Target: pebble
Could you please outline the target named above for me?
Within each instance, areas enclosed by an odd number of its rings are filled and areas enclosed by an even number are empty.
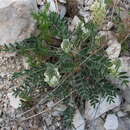
[[[119,57],[121,50],[121,44],[119,43],[115,40],[114,40],[110,42],[112,42],[112,43],[106,50],[106,52],[109,58],[111,59],[115,59]]]
[[[108,114],[104,124],[105,129],[108,130],[116,130],[118,127],[118,119],[116,115],[112,114]]]

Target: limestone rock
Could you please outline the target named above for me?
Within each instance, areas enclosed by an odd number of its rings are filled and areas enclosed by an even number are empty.
[[[126,101],[126,102],[130,104],[130,88],[126,88],[123,92],[123,96]]]
[[[10,105],[15,109],[19,108],[21,106],[21,102],[19,97],[16,98],[13,94],[14,93],[8,93],[8,97],[10,102]]]
[[[85,118],[88,120],[93,120],[97,118],[106,112],[115,108],[116,107],[120,106],[121,101],[119,96],[116,96],[114,100],[114,103],[109,104],[107,101],[107,96],[104,100],[104,98],[101,99],[100,103],[97,104],[95,108],[92,106],[91,105],[89,102],[86,102],[85,109]]]
[[[75,16],[73,19],[71,24],[69,28],[71,31],[75,31],[73,30],[76,29],[81,22],[81,21],[78,16]]]
[[[0,3],[0,8],[4,8],[9,6],[10,5],[15,2],[22,2],[26,3],[31,6],[33,6],[33,9],[34,7],[37,11],[37,4],[35,0],[3,0],[5,1],[1,0],[0,1],[1,5]]]
[[[77,130],[85,130],[85,122],[79,111],[80,110],[76,110],[76,112],[74,116],[73,123],[73,124],[76,129]]]
[[[128,112],[129,114],[130,110],[130,104],[126,103],[124,103],[121,108],[124,112]]]
[[[129,57],[123,56],[125,57],[120,57],[119,59],[121,63],[118,71],[121,72],[127,72],[128,79],[126,80],[130,81],[130,57]],[[130,90],[130,82],[128,82],[128,86],[124,85],[120,85],[119,83],[121,82],[118,80],[116,81],[115,81],[118,85],[118,87],[122,90],[123,90],[124,95],[123,93],[124,97],[127,96],[128,98],[127,94],[130,94],[128,92],[124,92],[128,90],[129,92]],[[130,102],[129,100],[128,102]],[[126,93],[126,94],[125,95],[125,93]]]
[[[119,58],[121,62],[121,65],[119,69],[120,72],[127,72],[129,76],[130,74],[130,57],[124,57],[126,56],[122,57]]]
[[[99,118],[100,119],[97,119],[93,121],[92,122],[90,125],[89,129],[87,130],[105,130],[104,125],[104,121],[103,120]]]
[[[35,22],[32,17],[31,14],[33,11],[36,11],[36,6],[33,0],[23,0],[15,1],[17,0],[12,0],[8,3],[9,0],[5,0],[1,2],[0,3],[2,3],[2,7],[0,4],[0,45],[2,45],[6,43],[13,43],[17,41],[21,41],[29,37],[34,32],[35,28]]]
[[[118,125],[118,129],[116,130],[130,130],[130,118],[119,118],[118,121],[119,122]]]
[[[44,1],[42,0],[37,0],[37,4],[39,5],[43,5],[44,3]]]
[[[127,116],[127,113],[122,111],[118,111],[117,114],[118,117],[123,117]]]
[[[16,0],[3,0],[5,1],[1,0],[0,1],[1,5],[0,3],[0,8],[4,8],[8,6]]]
[[[49,10],[53,12],[58,12],[58,6],[56,2],[54,1],[56,0],[47,0],[48,4],[49,2],[50,4]]]
[[[128,80],[129,82],[128,81],[128,86],[124,85],[126,84],[121,84],[122,82],[122,80],[116,79],[118,78],[112,79],[111,78],[112,83],[116,84],[119,89],[122,90],[123,94],[122,94],[125,99],[130,97],[126,95],[130,93],[127,92],[127,90],[130,91],[130,57],[124,56],[117,59],[121,60],[120,61],[120,66],[118,70],[118,72],[127,72],[126,75],[127,76],[129,77],[125,80]]]
[[[67,1],[65,0],[58,0],[58,2],[65,4],[66,4]]]
[[[111,41],[112,40],[109,41],[110,43],[107,43],[111,45],[106,49],[106,52],[109,58],[111,59],[115,59],[119,57],[121,50],[121,46],[120,42],[119,44],[117,40],[113,40]],[[113,44],[110,44],[111,42]]]
[[[65,15],[67,11],[65,6],[61,4],[58,4],[58,10],[61,18],[63,18]]]
[[[117,130],[118,126],[118,119],[116,115],[112,114],[108,114],[105,122],[104,126],[106,129],[107,130]]]

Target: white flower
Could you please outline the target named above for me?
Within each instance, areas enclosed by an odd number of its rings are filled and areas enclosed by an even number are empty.
[[[59,71],[58,73],[58,68],[57,68],[52,64],[48,64],[47,69],[44,74],[45,77],[44,80],[46,82],[50,85],[48,86],[52,86],[53,87],[58,85],[59,84],[60,76],[61,78]]]
[[[87,33],[91,32],[86,28],[85,29],[84,24],[81,29],[82,29],[83,33],[87,34]]]
[[[72,44],[69,40],[70,39],[64,39],[61,44],[61,47],[64,52],[69,53],[72,49],[73,45]]]
[[[111,68],[110,66],[109,68],[111,75],[116,76],[118,76],[119,73],[118,68],[119,70],[118,66],[120,66],[120,61],[118,60],[111,60],[112,64]]]
[[[20,106],[21,108],[21,104],[22,104],[19,97],[16,97],[12,94],[14,93],[8,93],[7,95],[9,99],[10,103],[11,106],[15,109],[19,108]]]

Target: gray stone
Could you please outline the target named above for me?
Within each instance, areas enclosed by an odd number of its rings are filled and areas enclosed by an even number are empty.
[[[8,6],[16,0],[3,0],[5,1],[1,0],[0,1],[1,5],[0,3],[0,8],[4,8]]]
[[[105,122],[104,126],[106,130],[116,130],[118,127],[118,119],[116,115],[112,114],[108,114]]]
[[[121,108],[124,112],[130,112],[130,104],[126,103],[124,103]]]
[[[115,40],[111,40],[109,41],[110,43],[107,43],[111,45],[106,49],[106,52],[109,58],[111,59],[115,59],[119,57],[121,50],[121,44],[117,42],[119,41]],[[113,44],[110,44],[111,42]]]
[[[126,80],[130,81],[130,57],[127,57],[123,56],[125,57],[120,57],[119,59],[121,62],[121,64],[118,71],[121,72],[127,72],[128,79]],[[117,83],[119,88],[124,91],[124,92],[122,93],[124,93],[124,97],[127,96],[128,97],[127,94],[128,94],[130,93],[126,92],[125,91],[129,90],[127,91],[129,91],[130,87],[130,83],[129,81],[128,86],[124,85],[126,84],[120,85],[121,82],[119,80],[115,80],[115,83]],[[126,95],[125,94],[126,93],[127,93]],[[129,101],[128,100],[128,102],[129,102]]]
[[[33,9],[34,7],[37,11],[37,4],[35,0],[3,0],[5,1],[1,0],[0,1],[1,5],[0,3],[0,8],[4,8],[9,6],[10,5],[15,2],[22,2],[26,3],[31,6],[33,6]]]
[[[130,93],[126,92],[127,93],[126,95],[125,93],[125,91],[129,90],[127,91],[129,91],[130,87],[130,57],[128,57],[124,56],[124,57],[117,58],[120,60],[120,66],[118,70],[118,72],[127,72],[126,75],[128,76],[127,80],[129,81],[128,84],[128,86],[124,85],[126,84],[121,84],[122,82],[122,80],[118,80],[117,78],[113,79],[111,77],[111,81],[115,84],[116,84],[118,88],[122,90],[124,94],[123,94],[125,98],[126,97],[129,97],[127,95],[128,94]]]
[[[31,36],[35,29],[35,22],[32,17],[31,14],[33,11],[36,11],[35,3],[33,2],[32,4],[32,0],[23,0],[17,1],[13,0],[9,2],[9,4],[8,1],[9,0],[7,0],[0,2],[1,3],[3,3],[1,7],[0,5],[0,45],[2,45],[6,43],[14,43],[14,42],[23,40]],[[7,3],[7,7],[6,4],[7,2],[8,4]]]
[[[74,17],[72,21],[70,26],[69,27],[70,30],[73,31],[76,29],[81,22],[81,21],[78,16],[74,16]]]
[[[100,103],[97,103],[96,107],[95,108],[92,106],[91,105],[89,102],[86,102],[85,109],[85,117],[86,119],[92,121],[90,120],[95,120],[96,119],[103,114],[108,111],[120,106],[121,102],[120,97],[118,96],[116,96],[115,100],[114,98],[114,103],[109,104],[107,101],[107,97],[104,99],[103,97],[100,101]]]
[[[119,122],[117,130],[130,130],[130,119],[128,118],[119,118],[118,121]]]
[[[48,4],[49,2],[50,4],[49,10],[53,12],[58,12],[58,6],[56,1],[54,0],[47,0]]]
[[[76,112],[73,119],[73,124],[76,129],[74,130],[85,130],[85,121],[81,114],[80,114],[79,110],[76,110]]]
[[[130,57],[124,57],[126,56],[122,57],[119,58],[121,62],[121,65],[119,69],[120,72],[124,72],[123,71],[128,73],[129,76],[130,74]]]
[[[104,121],[103,120],[99,118],[100,119],[97,119],[93,121],[92,122],[90,125],[89,129],[87,130],[105,130],[104,125]]]
[[[65,15],[67,11],[65,6],[61,4],[58,4],[58,10],[61,18],[63,18]]]
[[[123,96],[126,101],[126,102],[130,104],[130,88],[126,88],[123,92]]]

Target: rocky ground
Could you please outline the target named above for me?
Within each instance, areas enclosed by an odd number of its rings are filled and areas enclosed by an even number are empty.
[[[51,101],[46,104],[48,105],[43,105],[40,102],[35,108],[28,112],[24,113],[28,109],[22,108],[18,109],[20,100],[12,95],[12,91],[14,88],[19,86],[23,79],[14,80],[14,82],[11,77],[13,73],[21,70],[28,67],[28,65],[25,58],[17,55],[13,53],[6,53],[1,52],[0,55],[0,130],[65,130],[62,126],[62,116],[63,112],[67,107],[59,103],[56,107],[52,107],[55,105],[55,101]],[[110,104],[106,102],[106,99],[101,99],[100,104],[97,104],[96,109],[92,108],[88,102],[86,102],[85,107],[85,114],[81,114],[79,110],[76,111],[74,118],[73,123],[77,130],[130,130],[130,83],[129,87],[119,86],[119,89],[123,92],[115,98],[115,103]],[[41,10],[44,6],[44,0],[37,0],[37,2],[34,0],[0,0],[0,48],[5,43],[10,43],[22,40],[31,36],[31,34],[35,32],[35,21],[32,19],[31,14],[32,11],[37,11]],[[91,13],[90,8],[93,3],[93,0],[77,0],[77,4],[75,0],[70,0],[71,4],[66,6],[66,0],[48,0],[46,1],[51,2],[50,6],[50,10],[57,12],[63,17],[69,14],[71,24],[70,28],[73,29],[77,26],[80,21],[79,16],[82,16],[87,23],[91,18]],[[119,58],[121,60],[121,64],[120,71],[127,71],[130,77],[130,52],[127,52],[127,54],[121,54],[122,46],[118,39],[110,29],[113,25],[112,21],[108,21],[108,23],[104,26],[105,30],[100,33],[108,38],[108,47],[106,51],[108,55],[111,59]],[[122,19],[128,19],[128,24],[130,21],[130,16],[126,13],[130,7],[130,1],[126,1],[114,0],[117,5],[119,4],[123,9],[122,15]],[[35,117],[28,119],[31,115],[36,115]],[[36,114],[41,112],[43,113],[37,115]],[[114,80],[113,82],[118,82]]]

